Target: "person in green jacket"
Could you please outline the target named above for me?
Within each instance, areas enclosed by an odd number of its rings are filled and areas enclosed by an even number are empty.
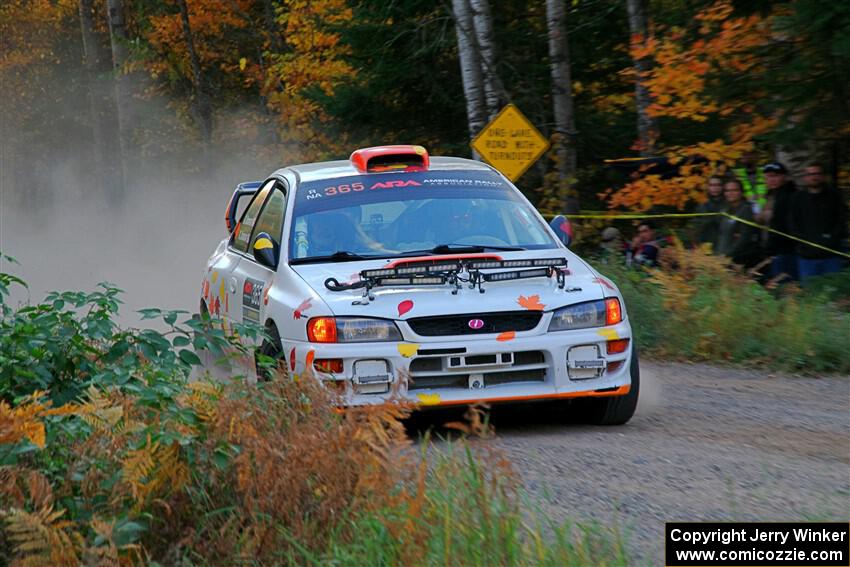
[[[742,167],[733,169],[733,173],[741,182],[744,193],[744,198],[750,201],[753,205],[753,213],[758,214],[766,204],[768,190],[764,173],[757,165],[757,159],[755,153],[748,153],[741,160]]]

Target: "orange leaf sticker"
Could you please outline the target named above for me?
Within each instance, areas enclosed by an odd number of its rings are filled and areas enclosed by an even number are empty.
[[[306,369],[308,370],[312,369],[313,363],[315,356],[315,352],[314,350],[310,350],[307,355],[305,361]]]
[[[509,341],[514,339],[516,335],[515,331],[507,331],[499,334],[496,339],[497,341],[504,342]]]
[[[540,303],[540,299],[539,295],[532,295],[527,297],[520,295],[517,301],[519,305],[529,310],[535,310],[540,311],[544,310],[545,306],[544,304]]]

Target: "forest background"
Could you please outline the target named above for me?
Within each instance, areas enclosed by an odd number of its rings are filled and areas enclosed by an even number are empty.
[[[258,179],[284,164],[345,157],[358,146],[417,142],[436,154],[470,156],[469,140],[507,102],[515,103],[553,144],[552,150],[521,178],[518,186],[545,212],[559,210],[565,194],[572,191],[584,209],[621,208],[644,210],[666,205],[682,209],[699,200],[704,177],[754,151],[760,163],[780,157],[795,169],[807,159],[820,159],[834,173],[833,182],[846,187],[850,172],[850,4],[820,1],[590,0],[556,1],[410,0],[10,0],[0,7],[0,76],[2,176],[7,202],[35,202],[56,180],[56,171],[83,181],[82,197],[101,196],[114,203],[151,169],[206,176],[236,161]],[[682,164],[677,178],[650,176],[629,182],[603,160],[641,155],[665,155]],[[687,165],[695,155],[709,159],[709,165]]]

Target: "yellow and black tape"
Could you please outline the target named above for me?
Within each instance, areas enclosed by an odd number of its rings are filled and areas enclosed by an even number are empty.
[[[608,213],[576,214],[563,215],[569,219],[637,220],[667,218],[694,218],[701,217],[722,216],[753,227],[762,230],[777,234],[790,239],[828,252],[832,254],[847,258],[850,258],[850,253],[839,251],[798,237],[733,215],[725,212],[719,212],[715,213],[670,213],[654,214],[632,213],[612,214]],[[550,214],[545,216],[551,218],[555,216]]]

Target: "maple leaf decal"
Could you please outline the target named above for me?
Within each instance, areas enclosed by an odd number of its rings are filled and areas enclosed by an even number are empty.
[[[545,306],[544,304],[540,303],[540,299],[539,295],[532,295],[527,297],[520,295],[518,299],[517,298],[517,303],[522,307],[529,310],[535,310],[540,311],[544,310]]]

